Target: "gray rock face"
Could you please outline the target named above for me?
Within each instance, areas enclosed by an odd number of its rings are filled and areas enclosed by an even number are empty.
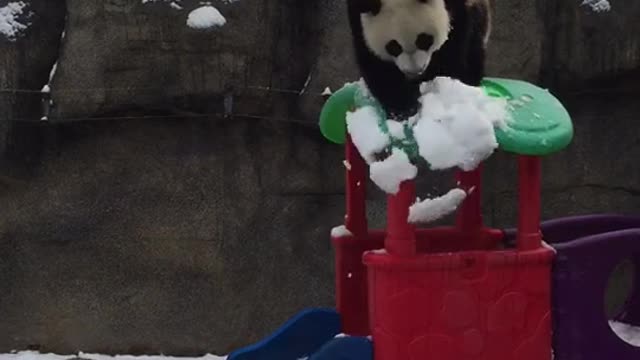
[[[343,1],[239,1],[229,4],[213,3],[229,21],[224,27],[203,33],[185,27],[187,14],[200,2],[183,0],[181,11],[162,3],[144,4],[137,0],[72,0],[64,1],[30,0],[35,16],[31,29],[16,42],[0,40],[0,88],[24,89],[32,92],[0,92],[0,125],[10,129],[0,171],[0,351],[32,347],[48,351],[161,352],[169,354],[224,353],[263,337],[301,308],[333,305],[333,256],[328,237],[331,227],[341,223],[344,213],[342,149],[323,141],[315,124],[324,99],[319,95],[327,85],[334,90],[358,77],[350,52],[351,47]],[[594,15],[577,2],[501,0],[496,6],[488,75],[524,78],[550,86],[565,101],[575,119],[576,140],[568,150],[545,161],[544,218],[591,212],[638,212],[640,208],[640,167],[634,165],[640,151],[635,122],[640,113],[636,100],[638,55],[637,22],[640,6],[631,0],[617,0],[612,14]],[[515,225],[516,169],[513,157],[498,153],[486,164],[485,219],[495,226]],[[49,122],[40,124],[42,95],[38,93],[56,59],[60,63],[52,84],[53,106]],[[420,178],[421,194],[443,192],[452,181],[444,173]],[[384,226],[384,195],[372,190],[368,209],[373,226]],[[233,99],[232,116],[225,117],[225,99]],[[66,38],[59,43],[67,14]]]
[[[65,16],[65,2],[61,0],[36,0],[27,2],[28,6],[24,10],[24,14],[17,19],[21,23],[30,24],[28,28],[13,40],[8,39],[0,33],[0,152],[4,153],[7,143],[11,138],[7,136],[11,122],[29,120],[40,119],[41,109],[41,96],[39,92],[47,81],[51,68],[58,56],[58,50],[60,46],[60,35],[64,26]],[[5,7],[8,1],[0,1],[0,7]]]

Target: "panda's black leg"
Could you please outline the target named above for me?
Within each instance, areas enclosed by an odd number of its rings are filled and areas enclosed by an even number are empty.
[[[468,55],[468,60],[465,75],[466,78],[464,82],[472,86],[479,86],[482,80],[485,76],[486,52],[484,45],[476,45],[474,40],[473,46],[469,50]]]
[[[474,86],[479,86],[485,75],[487,35],[490,30],[490,18],[488,8],[479,3],[469,9],[469,16],[470,22],[467,34],[468,39],[466,57],[467,63],[465,69],[465,75],[467,84]]]

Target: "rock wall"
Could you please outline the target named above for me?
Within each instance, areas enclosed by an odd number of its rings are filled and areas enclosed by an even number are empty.
[[[17,41],[0,40],[0,129],[7,128],[0,168],[0,352],[33,347],[44,351],[161,352],[169,354],[224,353],[264,337],[300,308],[333,305],[332,251],[327,237],[331,228],[343,218],[342,149],[323,141],[315,124],[326,85],[334,89],[358,77],[351,55],[343,1],[238,1],[227,5],[215,3],[229,22],[221,29],[202,33],[185,27],[186,16],[199,2],[182,0],[183,11],[161,2],[142,5],[140,0],[30,0],[34,24]],[[502,0],[495,4],[495,23],[489,58],[490,75],[518,77],[540,83],[553,89],[566,103],[576,122],[576,142],[566,151],[545,161],[544,217],[608,211],[637,213],[640,209],[640,167],[634,165],[640,150],[635,120],[640,114],[636,99],[638,79],[640,4],[632,0],[616,0],[613,13],[595,15],[575,2]],[[512,158],[499,153],[486,164],[485,219],[498,227],[515,223],[515,164]],[[42,122],[42,88],[55,61],[59,66],[51,85],[54,104],[47,122]],[[369,210],[373,225],[384,225],[384,202],[379,191],[371,195]],[[442,175],[421,179],[420,192],[441,192],[449,179]],[[230,116],[224,117],[226,100],[233,99]]]

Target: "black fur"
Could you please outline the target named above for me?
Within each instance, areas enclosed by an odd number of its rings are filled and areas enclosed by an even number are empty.
[[[485,60],[485,45],[484,40],[489,27],[490,10],[486,0],[471,1],[467,0],[444,0],[450,16],[452,29],[446,43],[433,56],[431,62],[425,72],[418,78],[409,81],[394,63],[381,60],[369,50],[365,42],[360,17],[361,13],[371,11],[380,11],[380,0],[347,0],[349,20],[352,32],[355,54],[361,73],[371,93],[381,104],[390,115],[405,116],[414,115],[418,108],[419,87],[422,82],[428,81],[438,76],[452,77],[472,86],[478,86],[484,76]]]

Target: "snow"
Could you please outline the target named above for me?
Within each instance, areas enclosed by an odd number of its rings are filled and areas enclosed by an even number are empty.
[[[552,252],[557,254],[557,250],[552,246],[546,242],[544,241],[542,241],[542,246],[552,251]]]
[[[52,67],[50,71],[49,78],[47,84],[45,84],[41,90],[42,93],[50,93],[51,89],[51,83],[57,71],[58,64],[57,60]],[[63,31],[62,36],[63,40],[65,35],[65,34]]]
[[[353,236],[353,234],[347,229],[345,225],[339,225],[341,226],[334,227],[331,231],[331,237],[337,238],[342,237],[346,237]]]
[[[68,360],[77,357],[88,360],[223,360],[227,358],[224,356],[217,356],[209,354],[199,357],[181,357],[159,356],[142,356],[120,355],[112,356],[108,355],[83,353],[68,355],[62,355],[47,353],[42,353],[30,351],[24,351],[8,354],[0,354],[0,360]]]
[[[591,7],[591,9],[595,12],[606,12],[611,10],[611,6],[608,0],[583,0],[582,4],[580,5],[584,6],[587,5]]]
[[[405,144],[410,144],[409,133],[413,133],[419,155],[426,160],[432,170],[443,170],[457,167],[465,171],[473,170],[490,156],[498,147],[495,131],[495,127],[504,127],[509,119],[508,102],[504,99],[499,99],[488,96],[480,87],[473,87],[451,78],[439,77],[421,86],[420,111],[413,117],[400,121],[381,119],[386,122],[381,124],[380,113],[372,106],[364,106],[352,112],[347,112],[347,129],[355,146],[361,155],[370,166],[370,178],[385,192],[393,194],[397,193],[400,182],[417,177],[417,169],[411,162],[417,160],[408,158],[401,148]],[[377,163],[375,155],[383,152],[392,154],[385,160]],[[361,92],[368,97],[365,83],[360,79]],[[523,103],[531,99],[522,99]],[[387,125],[385,129],[380,125]]]
[[[371,106],[365,106],[355,111],[347,113],[347,129],[355,146],[361,155],[369,164],[375,160],[374,155],[383,150],[390,144],[390,140],[388,136],[381,131],[378,125],[378,115],[375,109]]]
[[[466,197],[467,195],[464,190],[457,188],[451,190],[446,194],[440,197],[432,198],[417,202],[410,207],[408,221],[411,223],[426,223],[438,220],[454,212]]]
[[[405,139],[406,137],[404,124],[400,122],[392,120],[387,120],[387,125],[389,132],[390,136],[395,139]]]
[[[5,7],[0,7],[0,34],[4,35],[9,41],[15,41],[18,35],[28,28],[29,24],[21,22],[20,18],[25,15],[24,9],[28,5],[22,1],[16,2],[8,2]]]
[[[59,58],[53,65],[50,71],[47,83],[42,87],[41,92],[43,94],[50,94],[51,92],[52,81],[56,74],[58,66]],[[48,115],[50,111],[50,108],[54,103],[50,96],[49,98],[47,108],[43,112],[43,116],[39,119],[42,121],[49,121]],[[60,43],[62,44],[66,36],[66,29],[63,29],[61,35],[61,39]],[[43,98],[43,100],[47,100]],[[66,23],[66,17],[65,20]]]
[[[384,248],[380,249],[377,249],[368,251],[368,253],[370,253],[378,255],[386,255],[387,253],[386,249]]]
[[[194,10],[188,15],[187,24],[190,27],[196,29],[206,29],[214,27],[218,27],[222,26],[226,24],[226,19],[222,15],[215,7],[208,5],[202,6]]]
[[[51,81],[55,75],[57,71],[58,64],[57,60],[52,67],[52,69],[50,71],[49,77],[49,81]],[[64,37],[64,31],[62,36]]]
[[[349,171],[353,168],[352,167],[349,161],[345,160],[343,160],[343,164],[345,168]]]
[[[414,135],[418,144],[420,154],[430,165],[432,170],[440,170],[458,167],[465,171],[469,171],[474,169],[491,155],[498,146],[495,134],[494,128],[504,126],[508,115],[506,101],[495,99],[485,94],[481,88],[466,85],[455,79],[440,77],[422,85],[421,109],[414,127]]]
[[[636,327],[631,325],[619,322],[614,321],[610,321],[609,324],[612,330],[623,340],[628,343],[637,347],[640,347],[640,327]]]
[[[183,8],[180,2],[182,1],[180,0],[142,0],[142,4],[150,3],[154,3],[159,2],[169,3],[170,7],[177,10],[182,10]]]
[[[416,178],[418,170],[416,166],[411,163],[406,153],[400,149],[394,148],[391,155],[383,161],[374,163],[370,165],[370,178],[378,187],[387,193],[392,194],[397,194],[399,190],[400,184],[404,181]]]
[[[194,29],[201,30],[224,26],[227,21],[217,8],[213,6],[209,1],[200,2],[201,6],[191,11],[188,16],[186,22],[189,27]],[[182,0],[141,0],[142,4],[153,3],[164,3],[169,4],[170,7],[177,10],[183,10]],[[224,4],[232,4],[240,0],[220,0]]]
[[[304,84],[302,89],[300,90],[299,94],[300,96],[304,94],[306,91],[308,87],[311,82],[312,78],[312,74],[310,72]]]

